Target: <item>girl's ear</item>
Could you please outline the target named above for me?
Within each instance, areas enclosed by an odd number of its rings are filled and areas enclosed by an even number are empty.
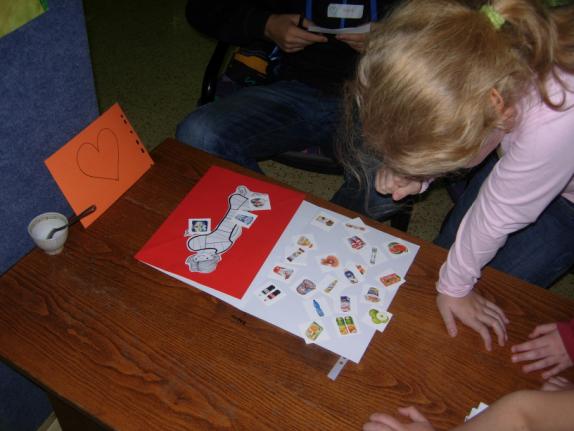
[[[500,125],[501,128],[508,131],[512,129],[514,125],[515,116],[515,112],[514,108],[509,106],[505,106],[504,100],[498,91],[494,87],[490,94],[491,101],[499,117]]]
[[[495,109],[500,116],[502,116],[504,112],[504,101],[502,97],[498,91],[494,88],[493,88],[490,93],[491,101]]]

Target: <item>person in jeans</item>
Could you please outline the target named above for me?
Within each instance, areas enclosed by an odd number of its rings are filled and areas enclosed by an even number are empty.
[[[211,1],[189,0],[186,11],[188,20],[194,28],[221,41],[242,47],[243,54],[252,51],[264,54],[252,57],[256,68],[262,64],[261,58],[270,59],[267,70],[259,70],[259,85],[247,85],[216,101],[199,107],[188,115],[177,127],[176,138],[183,142],[261,173],[258,162],[288,151],[300,151],[311,147],[320,148],[324,154],[334,155],[333,145],[342,121],[344,107],[342,94],[345,82],[353,77],[357,59],[364,46],[367,33],[325,34],[308,30],[311,25],[334,29],[357,27],[376,21],[386,15],[396,1],[386,0],[365,0],[334,3],[329,1],[314,0],[286,1],[279,0]],[[367,193],[350,175],[333,198],[333,202],[379,220],[387,219],[401,207],[388,196],[382,196],[374,191]],[[369,175],[375,177],[378,165],[372,164]]]

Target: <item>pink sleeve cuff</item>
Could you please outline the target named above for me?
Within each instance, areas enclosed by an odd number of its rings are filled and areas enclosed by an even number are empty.
[[[569,355],[574,362],[574,319],[568,322],[558,322],[557,327],[562,340]]]

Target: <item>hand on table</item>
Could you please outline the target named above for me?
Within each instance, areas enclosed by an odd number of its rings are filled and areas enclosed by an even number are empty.
[[[387,169],[381,167],[377,172],[375,180],[375,189],[382,194],[392,194],[393,200],[398,201],[409,195],[418,194],[420,191],[422,186],[422,182],[396,175]]]
[[[506,326],[509,322],[501,308],[489,301],[477,293],[473,291],[463,297],[458,298],[439,293],[437,297],[437,305],[446,326],[447,332],[454,338],[457,334],[456,319],[478,332],[484,340],[485,346],[489,352],[492,348],[492,341],[489,328],[496,334],[499,346],[503,346],[507,340]]]
[[[363,425],[363,431],[434,431],[434,429],[428,420],[414,407],[410,406],[405,408],[399,408],[398,410],[401,415],[409,419],[411,423],[402,423],[390,415],[380,413],[376,413],[370,416],[369,422]]]
[[[310,32],[304,29],[312,23],[304,18],[303,23],[303,28],[298,26],[300,15],[296,14],[272,14],[268,19],[266,23],[264,33],[266,37],[276,43],[282,51],[289,53],[299,52],[308,46],[317,43],[326,43],[327,39],[325,36]]]
[[[537,326],[529,336],[530,340],[521,344],[512,347],[512,362],[534,361],[523,366],[522,369],[526,373],[551,367],[550,369],[543,372],[542,377],[546,380],[573,365],[572,360],[568,354],[558,331],[556,323],[551,323]]]
[[[351,47],[351,48],[360,53],[363,53],[365,49],[365,44],[367,37],[367,33],[354,33],[356,34],[348,33],[344,33],[336,35],[336,39],[341,41],[345,43]]]
[[[567,379],[563,377],[551,377],[545,382],[541,388],[541,390],[549,392],[567,390],[574,390],[574,384]]]

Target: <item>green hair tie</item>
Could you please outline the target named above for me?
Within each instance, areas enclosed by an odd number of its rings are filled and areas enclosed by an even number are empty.
[[[491,6],[489,5],[484,5],[480,8],[480,12],[487,16],[488,18],[496,29],[497,30],[499,30],[505,22],[505,21],[504,17]]]

